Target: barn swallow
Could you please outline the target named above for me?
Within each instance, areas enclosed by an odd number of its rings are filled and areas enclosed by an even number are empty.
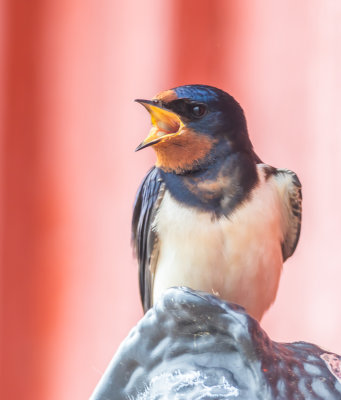
[[[135,100],[146,108],[151,115],[152,127],[147,138],[138,146],[136,151],[151,146],[156,151],[156,164],[147,174],[140,187],[135,200],[132,224],[132,238],[139,265],[140,294],[145,312],[149,309],[166,289],[173,286],[186,286],[218,295],[223,299],[243,306],[251,316],[259,320],[274,301],[278,287],[283,262],[294,253],[299,237],[301,222],[301,185],[295,173],[286,169],[278,169],[263,163],[254,151],[248,133],[246,121],[242,108],[234,98],[222,90],[204,85],[186,85],[162,92],[151,100]]]

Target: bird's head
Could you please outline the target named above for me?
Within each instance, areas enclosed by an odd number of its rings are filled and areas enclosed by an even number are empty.
[[[230,154],[240,151],[252,152],[252,146],[248,136],[245,117],[242,109],[232,96],[221,90],[214,87],[203,85],[186,85],[162,92],[150,100],[135,100],[144,106],[151,114],[152,127],[148,137],[137,147],[136,151],[149,146],[153,147],[157,155],[157,166],[168,172],[181,173],[202,168],[222,157],[226,157]]]

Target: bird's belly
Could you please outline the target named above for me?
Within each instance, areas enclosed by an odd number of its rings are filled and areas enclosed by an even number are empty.
[[[157,217],[156,223],[160,246],[159,255],[154,275],[153,296],[154,303],[167,288],[174,286],[187,286],[197,290],[201,290],[215,294],[224,299],[242,305],[254,317],[259,320],[274,300],[277,290],[282,264],[280,221],[279,214],[276,210],[276,195],[270,192],[264,197],[264,193],[257,199],[257,190],[251,201],[240,207],[228,218],[213,219],[210,213],[200,212],[193,208],[187,208],[175,200],[166,192]]]

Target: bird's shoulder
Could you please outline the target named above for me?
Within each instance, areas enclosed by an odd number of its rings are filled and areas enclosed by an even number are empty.
[[[275,186],[280,199],[282,219],[282,226],[283,238],[282,247],[283,259],[284,261],[294,253],[300,236],[302,212],[302,186],[296,173],[288,169],[277,168],[263,164],[258,164],[257,167],[262,170],[265,180],[271,181],[271,184]]]
[[[137,239],[137,237],[139,226],[140,221],[141,223],[141,217],[145,216],[150,210],[153,206],[158,196],[159,192],[162,182],[162,180],[156,167],[152,167],[148,172],[144,178],[137,191],[133,208],[132,229],[132,239],[134,243]]]

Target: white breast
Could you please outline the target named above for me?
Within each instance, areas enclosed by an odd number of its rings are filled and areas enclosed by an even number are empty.
[[[282,266],[281,242],[283,237],[282,227],[283,223],[283,207],[280,195],[274,179],[265,180],[262,165],[258,169],[260,181],[249,199],[236,209],[231,216],[214,219],[210,213],[198,211],[194,208],[185,207],[166,192],[153,226],[158,232],[160,246],[159,255],[154,275],[153,302],[168,288],[174,286],[185,286],[219,295],[223,299],[242,305],[251,315],[259,320],[275,298]]]

